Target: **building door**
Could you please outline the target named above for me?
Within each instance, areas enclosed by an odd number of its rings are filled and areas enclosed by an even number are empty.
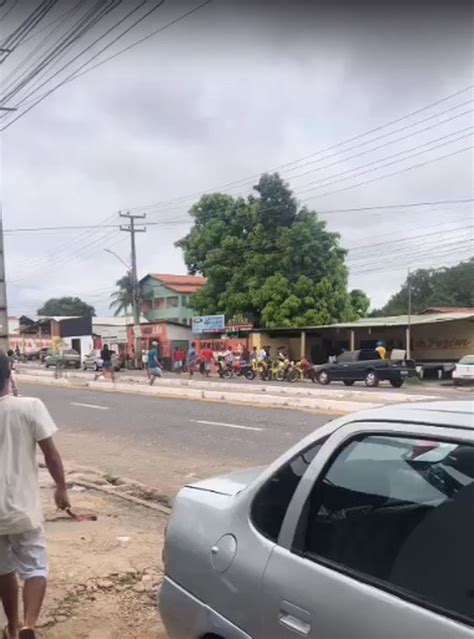
[[[71,348],[77,352],[82,358],[81,345],[81,339],[79,338],[75,338],[71,339]]]

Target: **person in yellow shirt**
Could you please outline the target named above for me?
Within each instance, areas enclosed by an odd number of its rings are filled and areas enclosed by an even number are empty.
[[[381,359],[385,359],[386,355],[386,349],[383,343],[383,341],[379,340],[377,343],[377,345],[375,350],[378,352]]]

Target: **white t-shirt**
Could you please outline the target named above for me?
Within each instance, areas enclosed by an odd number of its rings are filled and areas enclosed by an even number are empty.
[[[56,425],[42,401],[36,398],[6,396],[0,397],[0,535],[18,534],[38,528],[42,522],[42,515],[39,490],[37,460],[36,462],[37,443],[52,436],[57,430]]]

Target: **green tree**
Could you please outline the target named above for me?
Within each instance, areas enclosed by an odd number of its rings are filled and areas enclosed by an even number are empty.
[[[111,295],[112,301],[109,308],[114,309],[114,316],[118,316],[122,314],[126,315],[133,306],[133,277],[131,271],[129,271],[115,283],[116,289]]]
[[[44,303],[42,307],[37,310],[37,314],[44,316],[78,316],[82,317],[89,316],[95,316],[95,308],[85,302],[78,297],[65,296],[58,298],[51,298]]]
[[[189,210],[194,222],[190,232],[176,244],[183,249],[186,264],[190,273],[201,273],[208,278],[207,284],[193,296],[192,303],[198,312],[208,314],[225,313],[227,317],[243,315],[263,326],[298,326],[354,319],[367,310],[368,300],[360,295],[350,295],[347,291],[347,270],[344,263],[345,251],[340,247],[338,235],[327,230],[325,222],[319,219],[316,213],[305,208],[300,209],[291,191],[278,174],[264,174],[254,188],[257,194],[244,199],[218,193],[205,195]]]
[[[463,261],[454,266],[434,269],[419,269],[410,274],[410,279],[412,294],[412,312],[417,313],[429,307],[474,307],[474,257],[469,260]],[[391,315],[406,314],[408,310],[408,297],[409,283],[408,278],[397,293],[393,295],[382,309],[374,311],[374,315],[390,316]]]

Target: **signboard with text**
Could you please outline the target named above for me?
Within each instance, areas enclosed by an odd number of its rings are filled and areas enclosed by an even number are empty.
[[[193,334],[217,333],[221,333],[225,332],[225,315],[208,315],[206,316],[198,316],[192,318],[192,330]]]

